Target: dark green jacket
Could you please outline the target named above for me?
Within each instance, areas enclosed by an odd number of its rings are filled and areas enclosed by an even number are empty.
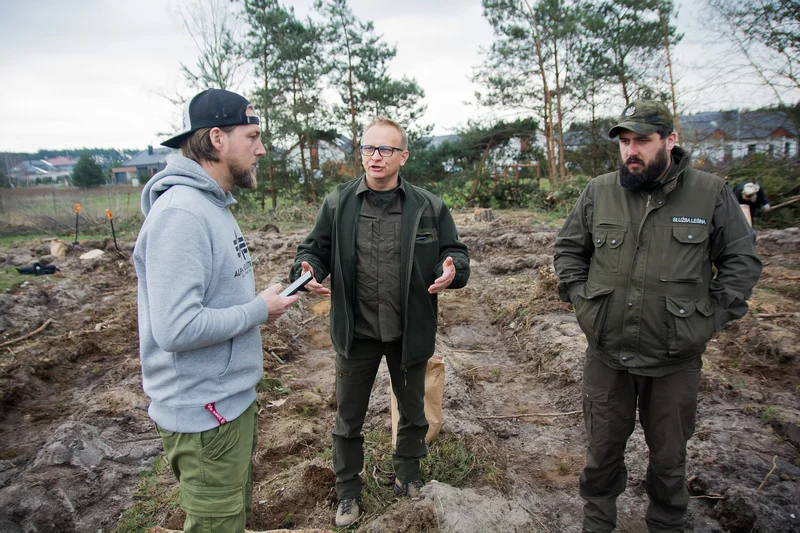
[[[760,275],[762,267],[755,250],[755,236],[725,181],[713,175],[693,169],[682,149],[676,147],[671,153],[677,169],[665,183],[651,193],[635,193],[620,186],[617,172],[600,176],[592,180],[581,195],[556,239],[554,264],[559,280],[559,296],[575,305],[576,315],[594,354],[627,368],[647,368],[667,366],[701,355],[714,332],[731,320],[745,316],[749,296]]]
[[[402,219],[401,278],[403,330],[403,367],[409,367],[428,360],[434,353],[438,314],[437,295],[428,294],[427,288],[442,274],[442,264],[448,256],[452,257],[456,268],[456,276],[449,288],[460,288],[466,286],[470,273],[468,248],[459,241],[457,231],[450,212],[442,200],[429,192],[406,182],[406,193]],[[352,345],[354,326],[356,236],[361,198],[356,193],[360,178],[340,185],[326,197],[321,207],[314,227],[298,249],[290,274],[291,281],[300,275],[302,261],[306,261],[313,267],[316,280],[322,282],[330,273],[332,295],[330,323],[331,338],[336,352],[346,357]]]

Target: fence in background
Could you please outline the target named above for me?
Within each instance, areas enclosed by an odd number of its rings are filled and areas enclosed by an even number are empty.
[[[113,185],[91,189],[68,188],[58,187],[22,187],[11,189],[0,189],[0,236],[20,234],[43,233],[66,234],[74,233],[76,216],[74,205],[80,202],[79,224],[82,232],[90,233],[100,231],[109,226],[106,209],[112,211],[115,226],[120,227],[141,223],[140,201],[141,186]]]

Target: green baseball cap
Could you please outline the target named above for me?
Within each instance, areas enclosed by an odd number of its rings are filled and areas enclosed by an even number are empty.
[[[670,130],[674,129],[674,123],[672,114],[664,103],[654,100],[647,100],[645,101],[635,101],[630,103],[623,111],[619,118],[620,122],[609,130],[608,134],[610,138],[617,137],[621,130],[629,130],[641,135],[649,135],[655,132],[662,127],[666,127]]]

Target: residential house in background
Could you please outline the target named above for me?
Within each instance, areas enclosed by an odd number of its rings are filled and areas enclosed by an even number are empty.
[[[71,173],[76,165],[76,160],[70,157],[66,156],[57,156],[59,157],[47,158],[46,157],[45,161],[54,167],[58,171]]]
[[[311,170],[313,176],[318,180],[322,175],[322,167],[340,167],[352,160],[352,144],[350,139],[339,134],[331,140],[319,139],[314,142],[311,147],[305,146],[302,155],[299,143],[293,145],[282,155],[289,169],[301,172],[303,159],[305,160],[306,168]],[[341,171],[337,168],[336,172]]]
[[[787,114],[779,110],[766,109],[754,111],[730,111],[704,112],[680,117],[681,133],[679,144],[691,154],[694,161],[712,165],[724,163],[758,153],[764,153],[774,157],[793,158],[798,157],[798,127]]]
[[[112,169],[113,182],[116,184],[123,183],[130,183],[134,185],[148,181],[154,175],[166,167],[166,156],[176,151],[170,148],[155,148],[148,146],[147,150],[141,151],[123,163],[121,167],[116,167]]]
[[[8,170],[10,177],[17,185],[26,186],[44,184],[64,183],[68,182],[71,174],[71,170],[60,169],[49,161],[45,159],[26,160]]]

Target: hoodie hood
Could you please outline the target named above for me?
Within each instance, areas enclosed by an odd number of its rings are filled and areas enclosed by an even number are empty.
[[[158,198],[173,186],[180,185],[191,187],[202,191],[214,203],[222,207],[237,203],[230,192],[224,192],[214,179],[196,162],[177,154],[172,154],[166,157],[167,166],[163,170],[157,173],[145,184],[141,196],[141,210],[146,217],[153,205]]]

